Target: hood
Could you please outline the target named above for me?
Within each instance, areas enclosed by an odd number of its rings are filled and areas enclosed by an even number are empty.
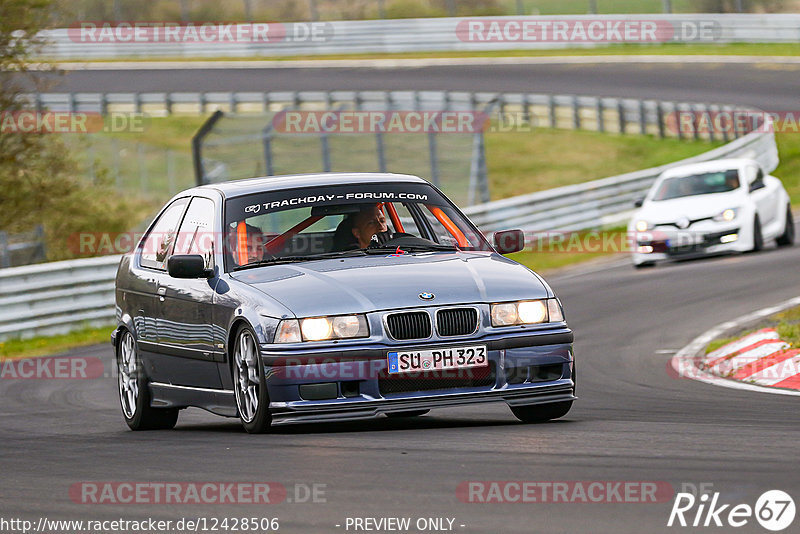
[[[635,219],[643,219],[653,223],[669,223],[677,221],[680,217],[686,217],[692,220],[716,216],[726,209],[740,207],[742,203],[738,191],[727,192],[678,198],[655,202],[649,201],[635,214]]]
[[[321,260],[287,265],[266,266],[231,274],[236,279],[254,287],[283,304],[299,317],[368,312],[380,310],[470,303],[506,301],[547,297],[549,292],[544,283],[526,267],[495,253],[473,252],[440,252],[397,256],[383,255]],[[422,300],[418,295],[423,292],[434,293],[434,300]]]

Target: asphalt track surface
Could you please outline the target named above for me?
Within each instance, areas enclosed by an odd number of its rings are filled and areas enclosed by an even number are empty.
[[[151,70],[102,70],[74,71],[53,79],[52,91],[76,92],[253,91],[324,90],[444,90],[549,93],[704,102],[759,106],[769,111],[797,110],[800,105],[800,65],[748,64],[711,63],[705,64],[656,64],[634,63],[483,65],[386,68],[295,68]]]
[[[758,253],[680,263],[635,271],[623,257],[602,265],[583,267],[547,278],[564,303],[568,321],[575,332],[579,399],[565,419],[541,425],[521,425],[503,404],[444,409],[416,419],[282,427],[269,435],[252,436],[243,432],[238,422],[191,409],[183,411],[175,430],[133,433],[123,424],[113,377],[90,380],[0,380],[0,517],[66,519],[279,517],[281,533],[343,533],[347,517],[453,517],[455,532],[600,532],[662,532],[692,530],[666,526],[673,500],[654,504],[470,504],[459,501],[455,490],[462,481],[484,480],[569,481],[665,481],[678,492],[684,484],[711,483],[723,503],[754,505],[761,492],[780,488],[800,500],[796,445],[800,442],[800,412],[794,397],[732,390],[674,377],[666,370],[671,355],[699,334],[717,324],[797,295],[800,284],[800,246]],[[213,505],[75,504],[69,497],[69,487],[80,481],[276,481],[292,490],[295,484],[325,484],[325,502],[269,505]],[[683,99],[695,98],[704,91],[727,100],[733,89],[688,76],[699,89],[684,90]],[[789,97],[789,85],[762,90],[763,99],[745,102],[760,105]],[[102,358],[109,373],[113,365],[110,344],[71,352]],[[501,79],[473,79],[474,84],[494,84],[498,90],[519,90],[523,84],[505,87]],[[766,532],[753,519],[737,532]],[[605,94],[587,83],[569,92]],[[368,87],[370,77],[349,82]],[[643,73],[638,86],[654,83]],[[545,86],[531,84],[527,89],[545,92]],[[294,88],[306,88],[296,78]],[[406,88],[416,81],[406,77]]]

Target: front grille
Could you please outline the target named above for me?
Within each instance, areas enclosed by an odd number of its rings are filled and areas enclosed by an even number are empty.
[[[397,313],[386,316],[386,321],[390,336],[397,340],[425,339],[431,336],[431,323],[429,314],[423,311],[418,312]]]
[[[389,375],[384,369],[378,377],[379,390],[382,396],[401,393],[451,389],[460,388],[482,388],[494,386],[496,381],[496,372],[495,363],[490,361],[489,366],[473,368],[407,373]]]
[[[477,328],[478,322],[478,313],[476,309],[472,308],[456,308],[454,309],[448,309],[440,310],[436,316],[436,324],[439,335],[444,337],[451,336],[471,335]]]

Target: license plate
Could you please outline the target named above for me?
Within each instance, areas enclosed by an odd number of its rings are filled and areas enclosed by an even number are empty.
[[[486,345],[475,345],[474,346],[452,347],[430,350],[413,350],[392,352],[388,352],[388,373],[392,374],[397,373],[437,370],[457,369],[488,366],[488,359]]]

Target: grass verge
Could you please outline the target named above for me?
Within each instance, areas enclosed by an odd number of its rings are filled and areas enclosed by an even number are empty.
[[[554,49],[527,49],[484,51],[450,51],[395,53],[368,53],[319,55],[270,56],[224,57],[125,57],[109,59],[97,58],[88,59],[82,58],[41,58],[56,63],[79,62],[83,63],[104,62],[129,62],[146,61],[150,62],[235,61],[285,61],[308,60],[324,61],[330,60],[385,59],[474,58],[523,57],[551,57],[641,55],[754,56],[783,56],[790,57],[800,55],[800,43],[741,43],[719,44],[693,44],[667,43],[665,44],[616,44],[604,46]]]
[[[758,325],[738,333],[734,335],[712,340],[706,348],[706,353],[709,353],[729,343],[737,340],[749,334],[764,328],[775,328],[779,335],[781,340],[788,342],[792,348],[796,348],[800,347],[800,307],[795,307],[773,315],[768,317]]]
[[[74,348],[105,343],[109,343],[114,326],[107,326],[103,327],[88,327],[66,334],[51,336],[42,336],[26,339],[11,339],[0,343],[0,360],[52,355]]]

